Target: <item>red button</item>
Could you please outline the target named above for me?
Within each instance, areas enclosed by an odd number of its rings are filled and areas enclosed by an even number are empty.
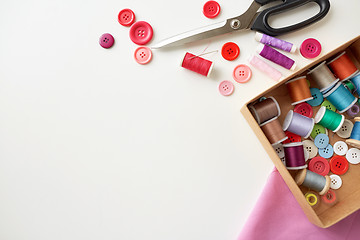
[[[215,1],[209,1],[205,3],[203,7],[203,14],[208,18],[215,18],[220,13],[220,9],[221,9],[219,4]]]
[[[145,45],[146,44],[152,39],[153,35],[153,30],[150,24],[144,21],[139,21],[132,25],[132,26],[130,29],[130,34],[129,32],[130,38],[135,44],[141,45]]]
[[[141,47],[140,47],[135,50],[134,57],[137,63],[142,64],[146,64],[150,61],[152,57],[152,53],[150,49],[150,48],[143,46]]]
[[[221,53],[224,59],[231,61],[236,59],[239,55],[240,54],[240,50],[237,44],[232,42],[228,42],[224,44],[221,50]]]
[[[133,11],[130,9],[124,9],[120,11],[118,15],[118,21],[121,25],[126,26],[130,26],[134,23],[135,19],[135,15]]]
[[[99,40],[99,44],[104,48],[110,48],[114,43],[114,39],[112,35],[108,33],[106,33],[102,35]]]
[[[218,88],[220,93],[224,96],[228,96],[232,94],[234,90],[234,86],[233,86],[232,82],[225,80],[226,81],[222,81],[219,85]]]
[[[340,156],[339,155],[332,157],[330,161],[330,166],[331,172],[338,175],[342,175],[342,174],[346,173],[349,167],[349,163],[348,162],[344,156]]]
[[[329,173],[330,169],[330,167],[329,163],[325,158],[318,156],[310,160],[309,165],[309,170],[319,174],[323,176],[325,176]]]
[[[283,144],[297,142],[301,142],[301,136],[300,136],[288,131],[285,131],[285,135],[289,138],[287,139],[283,142]]]
[[[241,64],[237,66],[236,66],[233,71],[233,77],[236,82],[241,83],[245,83],[249,81],[252,75],[251,69],[246,65],[245,64]]]
[[[294,112],[298,113],[304,116],[311,118],[313,115],[313,110],[311,106],[308,103],[304,102],[303,103],[297,104],[294,109]]]
[[[322,48],[320,42],[315,39],[311,38],[304,40],[300,47],[300,52],[303,57],[310,59],[317,57],[321,52]]]

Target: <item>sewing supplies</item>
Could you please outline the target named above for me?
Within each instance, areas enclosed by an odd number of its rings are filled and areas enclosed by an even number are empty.
[[[312,131],[314,124],[314,120],[313,118],[309,118],[297,113],[292,110],[290,110],[287,114],[283,123],[283,130],[285,131],[289,131],[305,138],[309,137]]]
[[[135,22],[131,27],[129,33],[130,38],[135,44],[140,45],[144,45],[146,44],[152,39],[153,35],[153,30],[151,26],[148,22],[142,21],[137,21],[139,22]]]
[[[317,154],[318,153],[318,149],[315,145],[313,141],[309,140],[304,140],[303,142],[303,146],[306,152],[307,151],[309,154],[309,159],[310,159],[314,158]]]
[[[315,116],[315,123],[319,124],[328,129],[334,132],[337,132],[341,127],[345,119],[346,118],[342,115],[327,109],[326,107],[322,106],[320,108]]]
[[[276,81],[280,80],[282,76],[281,72],[280,72],[268,64],[264,61],[257,57],[253,55],[249,59],[250,64],[258,69],[263,72],[271,78]]]
[[[307,80],[305,76],[303,76],[290,80],[285,83],[287,87],[290,97],[292,101],[292,105],[294,105],[307,101],[312,100],[313,98],[311,94]]]
[[[355,117],[355,122],[353,128],[351,132],[350,138],[346,140],[346,143],[354,147],[359,148],[360,148],[360,117]]]
[[[232,94],[234,90],[234,86],[232,82],[226,80],[221,82],[220,83],[218,87],[219,92],[224,96],[228,96]]]
[[[313,98],[312,100],[308,100],[307,103],[312,106],[318,106],[323,103],[324,98],[323,95],[318,88],[310,88],[310,91],[311,95]]]
[[[146,64],[150,62],[152,58],[152,52],[149,48],[145,46],[141,46],[136,49],[134,53],[134,57],[137,63],[142,64]]]
[[[329,144],[324,148],[319,149],[318,154],[319,152],[319,156],[324,157],[322,158],[328,159],[332,157],[334,152],[333,148],[331,144]]]
[[[100,36],[99,41],[100,46],[107,49],[108,48],[112,47],[114,43],[114,39],[112,35],[109,33],[104,33],[104,34]]]
[[[349,138],[351,134],[354,124],[348,119],[345,119],[344,122],[340,128],[340,130],[336,132],[337,135],[342,138],[345,139]]]
[[[358,106],[356,103],[350,107],[347,111],[347,114],[351,117],[353,118],[359,114],[360,110],[359,104]]]
[[[311,207],[315,208],[319,205],[320,201],[320,197],[319,196],[316,192],[312,191],[308,191],[305,195],[305,198],[308,203]]]
[[[321,45],[319,41],[313,38],[309,38],[305,40],[304,40],[301,45],[300,48],[300,52],[302,56],[308,59],[311,59],[316,57],[320,54],[322,49]]]
[[[255,40],[266,45],[279,49],[289,52],[294,53],[296,50],[297,49],[295,45],[291,43],[274,37],[258,32],[256,32],[255,36]]]
[[[343,141],[338,141],[336,142],[335,142],[333,147],[334,149],[335,154],[342,156],[346,154],[347,154],[348,150],[348,145]]]
[[[214,18],[219,15],[221,8],[218,2],[214,1],[207,1],[203,6],[203,14],[208,18]]]
[[[286,168],[290,170],[297,170],[306,168],[307,166],[305,159],[305,154],[302,142],[295,142],[291,143],[283,144],[284,151],[285,155]]]
[[[351,77],[351,81],[354,85],[355,90],[359,96],[360,94],[360,74],[357,75],[352,78]]]
[[[326,175],[327,176],[323,176],[306,169],[303,169],[297,174],[295,178],[295,182],[299,185],[306,187],[313,190],[317,192],[321,195],[323,195],[328,192],[328,191],[330,187],[330,177]]]
[[[257,53],[261,56],[285,68],[293,71],[296,67],[295,61],[281,53],[274,49],[266,45],[260,44],[259,45],[256,50]]]
[[[359,71],[355,65],[346,53],[345,51],[344,51],[332,60],[331,61],[327,63],[330,68],[335,75],[342,81],[352,77],[356,75]]]
[[[315,146],[319,148],[320,149],[324,148],[329,144],[330,140],[327,134],[319,133],[321,134],[319,134],[315,137],[314,142]]]
[[[123,9],[119,12],[118,17],[118,22],[123,26],[129,27],[130,26],[134,23],[135,19],[135,15],[133,11],[130,9]]]
[[[325,61],[323,62],[314,68],[309,71],[308,74],[312,80],[314,80],[319,87],[321,92],[323,92],[335,85],[338,81],[325,63]]]
[[[342,180],[340,176],[335,174],[333,174],[329,176],[331,180],[330,188],[335,190],[339,189],[342,185]]]
[[[279,105],[275,98],[271,97],[269,97],[265,99],[265,100],[257,102],[257,103],[249,107],[250,110],[254,117],[258,123],[259,124],[263,123],[275,117],[276,117],[280,116],[281,112]]]
[[[225,60],[232,61],[234,60],[238,57],[240,53],[240,49],[238,45],[236,43],[232,42],[228,42],[223,45],[221,50],[221,54]]]
[[[233,71],[233,78],[236,82],[241,83],[245,83],[249,81],[251,79],[252,73],[251,68],[244,64],[240,64],[236,66]]]
[[[315,156],[317,157],[312,158],[309,163],[309,170],[318,174],[323,175],[321,176],[326,176],[329,172],[330,170],[330,166],[327,160],[324,158],[320,156]]]
[[[261,124],[260,123],[260,127],[267,138],[272,145],[278,144],[278,143],[282,142],[288,138],[285,134],[281,126],[280,122],[277,117],[274,118]]]
[[[360,150],[357,148],[350,148],[346,153],[346,158],[348,161],[350,163],[355,165],[360,163]]]
[[[311,118],[313,115],[313,111],[312,106],[305,102],[301,102],[303,103],[298,104],[295,106],[293,111],[307,117]]]
[[[335,106],[327,100],[324,100],[322,104],[320,105],[323,106],[324,106],[328,109],[332,111],[336,112],[336,110],[337,110]]]
[[[346,80],[342,82],[344,84],[345,88],[346,88],[353,94],[355,91],[356,90],[354,84],[353,85],[352,81],[348,80]]]
[[[189,70],[200,74],[204,76],[209,77],[212,71],[214,63],[210,61],[203,58],[187,52],[184,57],[181,64],[182,67]]]
[[[336,204],[337,200],[336,194],[334,190],[329,189],[328,192],[321,197],[322,203],[323,201],[326,205],[331,206],[335,204]]]
[[[325,98],[329,101],[338,109],[339,113],[342,113],[346,111],[352,106],[356,103],[357,99],[350,92],[346,89],[342,83],[337,83],[332,89],[324,94],[323,93],[324,98]]]
[[[330,168],[331,172],[337,175],[342,175],[346,173],[348,171],[349,167],[349,163],[345,157],[343,156],[336,155],[331,158],[329,162],[330,166]]]
[[[328,131],[327,128],[326,128],[319,124],[315,124],[312,131],[310,135],[310,138],[314,140],[315,139],[317,135],[322,133],[328,135]]]

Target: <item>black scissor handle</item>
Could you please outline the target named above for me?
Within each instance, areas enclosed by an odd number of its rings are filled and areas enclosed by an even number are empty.
[[[287,33],[302,28],[320,20],[327,14],[330,8],[330,4],[329,0],[284,0],[284,3],[275,6],[261,11],[254,21],[251,27],[252,30],[258,31],[266,34],[271,36],[275,36]],[[270,16],[276,14],[296,8],[311,2],[314,2],[318,4],[320,8],[319,13],[312,17],[299,23],[289,26],[281,28],[273,28],[268,24],[268,20]],[[275,1],[273,0],[255,0],[258,4],[264,5],[268,3]]]

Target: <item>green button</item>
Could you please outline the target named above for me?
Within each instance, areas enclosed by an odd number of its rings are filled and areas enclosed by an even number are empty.
[[[321,133],[326,134],[327,134],[325,127],[324,127],[319,124],[315,124],[312,131],[310,135],[312,139],[315,139],[316,136]]]
[[[326,100],[320,105],[323,106],[324,106],[328,109],[334,112],[336,112],[337,109],[336,108],[332,103],[327,100]]]

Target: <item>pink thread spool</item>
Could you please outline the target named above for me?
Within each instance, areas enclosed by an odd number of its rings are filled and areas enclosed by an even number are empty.
[[[274,49],[266,45],[261,44],[257,47],[256,52],[261,56],[285,68],[293,71],[296,67],[295,61],[281,53]]]
[[[267,75],[274,80],[278,81],[281,79],[282,75],[279,71],[269,65],[265,62],[259,58],[253,55],[249,59],[250,64],[266,74]]]
[[[195,55],[187,52],[182,60],[181,65],[182,67],[194,72],[198,73],[204,76],[209,77],[212,71],[214,63],[210,61]]]

